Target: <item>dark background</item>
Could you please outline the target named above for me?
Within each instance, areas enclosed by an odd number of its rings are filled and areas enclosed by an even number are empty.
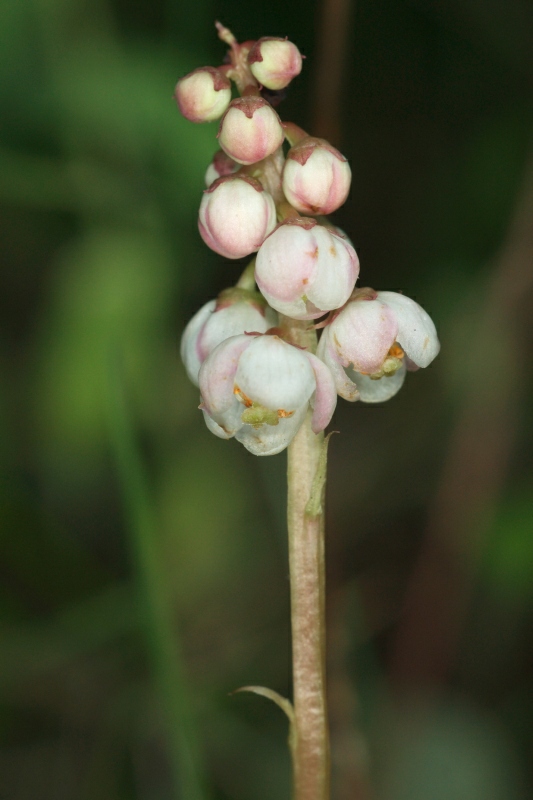
[[[330,450],[328,529],[329,679],[336,800],[515,800],[531,797],[533,697],[533,493],[531,373],[533,254],[533,7],[525,0],[377,0],[265,3],[144,0],[5,0],[0,5],[0,521],[0,796],[9,800],[267,800],[289,798],[287,727],[281,712],[262,698],[228,693],[244,684],[260,684],[290,694],[289,605],[284,518],[284,454],[262,460],[208,433],[197,409],[198,392],[187,380],[178,355],[180,331],[199,306],[236,280],[241,266],[207,251],[197,232],[196,218],[205,169],[215,149],[216,124],[196,126],[180,118],[171,95],[177,78],[200,65],[221,63],[226,48],[216,39],[213,21],[220,18],[241,39],[287,34],[308,58],[279,113],[338,145],[354,169],[351,197],[334,219],[351,237],[361,258],[361,285],[406,291],[431,313],[439,329],[443,352],[429,369],[410,375],[400,394],[381,408],[339,402]]]

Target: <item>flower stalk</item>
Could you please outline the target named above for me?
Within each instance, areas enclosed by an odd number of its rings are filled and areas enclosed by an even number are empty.
[[[287,509],[291,606],[294,725],[292,746],[293,768],[293,800],[330,800],[330,763],[326,692],[325,655],[325,523],[322,502],[312,504],[314,493],[319,492],[322,498],[325,490],[325,480],[316,482],[316,478],[320,471],[324,444],[324,433],[316,435],[312,432],[309,414],[288,448],[288,504]],[[283,322],[293,343],[314,352],[316,348],[316,333],[310,324],[285,318]]]

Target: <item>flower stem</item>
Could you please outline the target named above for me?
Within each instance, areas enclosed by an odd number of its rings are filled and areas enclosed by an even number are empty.
[[[315,477],[319,471],[324,438],[323,434],[315,435],[311,429],[310,413],[288,449],[288,521],[293,670],[293,699],[295,716],[293,750],[293,800],[329,800],[330,769],[329,758],[329,739],[325,685],[325,584],[324,517],[321,505],[317,515],[310,513],[308,504],[316,487]],[[316,334],[310,323],[301,323],[284,318],[284,325],[290,329],[291,341],[312,351],[316,348]],[[324,492],[323,484],[318,491]]]

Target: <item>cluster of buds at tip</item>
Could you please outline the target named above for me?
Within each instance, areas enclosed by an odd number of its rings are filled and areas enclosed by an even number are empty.
[[[326,140],[312,137],[291,122],[283,122],[267,98],[275,100],[302,68],[302,57],[296,45],[286,39],[271,37],[238,44],[230,31],[217,23],[220,38],[229,45],[229,59],[223,66],[199,68],[178,82],[175,95],[180,111],[194,123],[220,119],[218,135],[219,148],[205,174],[206,189],[200,204],[198,224],[203,241],[214,251],[230,260],[257,254],[235,285],[204,305],[187,325],[181,341],[181,356],[191,381],[200,387],[202,410],[208,429],[225,440],[234,437],[256,456],[279,453],[290,443],[311,409],[312,429],[317,434],[330,422],[338,394],[347,400],[373,403],[388,400],[401,388],[407,371],[428,366],[438,353],[439,345],[434,323],[417,303],[398,293],[356,288],[360,263],[351,241],[325,217],[347,201],[352,175],[347,159]],[[305,325],[322,329],[316,354],[292,343],[291,328]],[[231,80],[241,96],[231,99]],[[285,157],[282,145],[286,138],[290,146]]]

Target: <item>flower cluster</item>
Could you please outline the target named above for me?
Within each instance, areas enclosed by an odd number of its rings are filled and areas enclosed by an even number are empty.
[[[203,306],[186,327],[180,350],[189,378],[201,389],[201,408],[208,428],[220,438],[235,438],[257,456],[278,453],[291,442],[310,410],[312,430],[317,434],[329,424],[338,395],[350,401],[379,402],[393,397],[404,382],[406,371],[428,366],[440,350],[435,327],[427,313],[414,301],[398,293],[355,288],[359,273],[359,260],[350,240],[325,217],[346,202],[351,182],[351,170],[345,157],[326,140],[313,137],[291,122],[282,122],[275,109],[286,87],[302,70],[302,57],[296,45],[286,39],[267,37],[239,44],[229,30],[217,23],[219,37],[230,46],[227,64],[197,69],[179,81],[174,94],[180,111],[188,120],[198,123],[220,119],[218,134],[219,147],[206,173],[206,189],[200,204],[198,226],[204,242],[213,250],[231,260],[254,256],[237,283]],[[294,331],[323,329],[317,348],[303,346]],[[232,100],[232,81],[238,93]]]

